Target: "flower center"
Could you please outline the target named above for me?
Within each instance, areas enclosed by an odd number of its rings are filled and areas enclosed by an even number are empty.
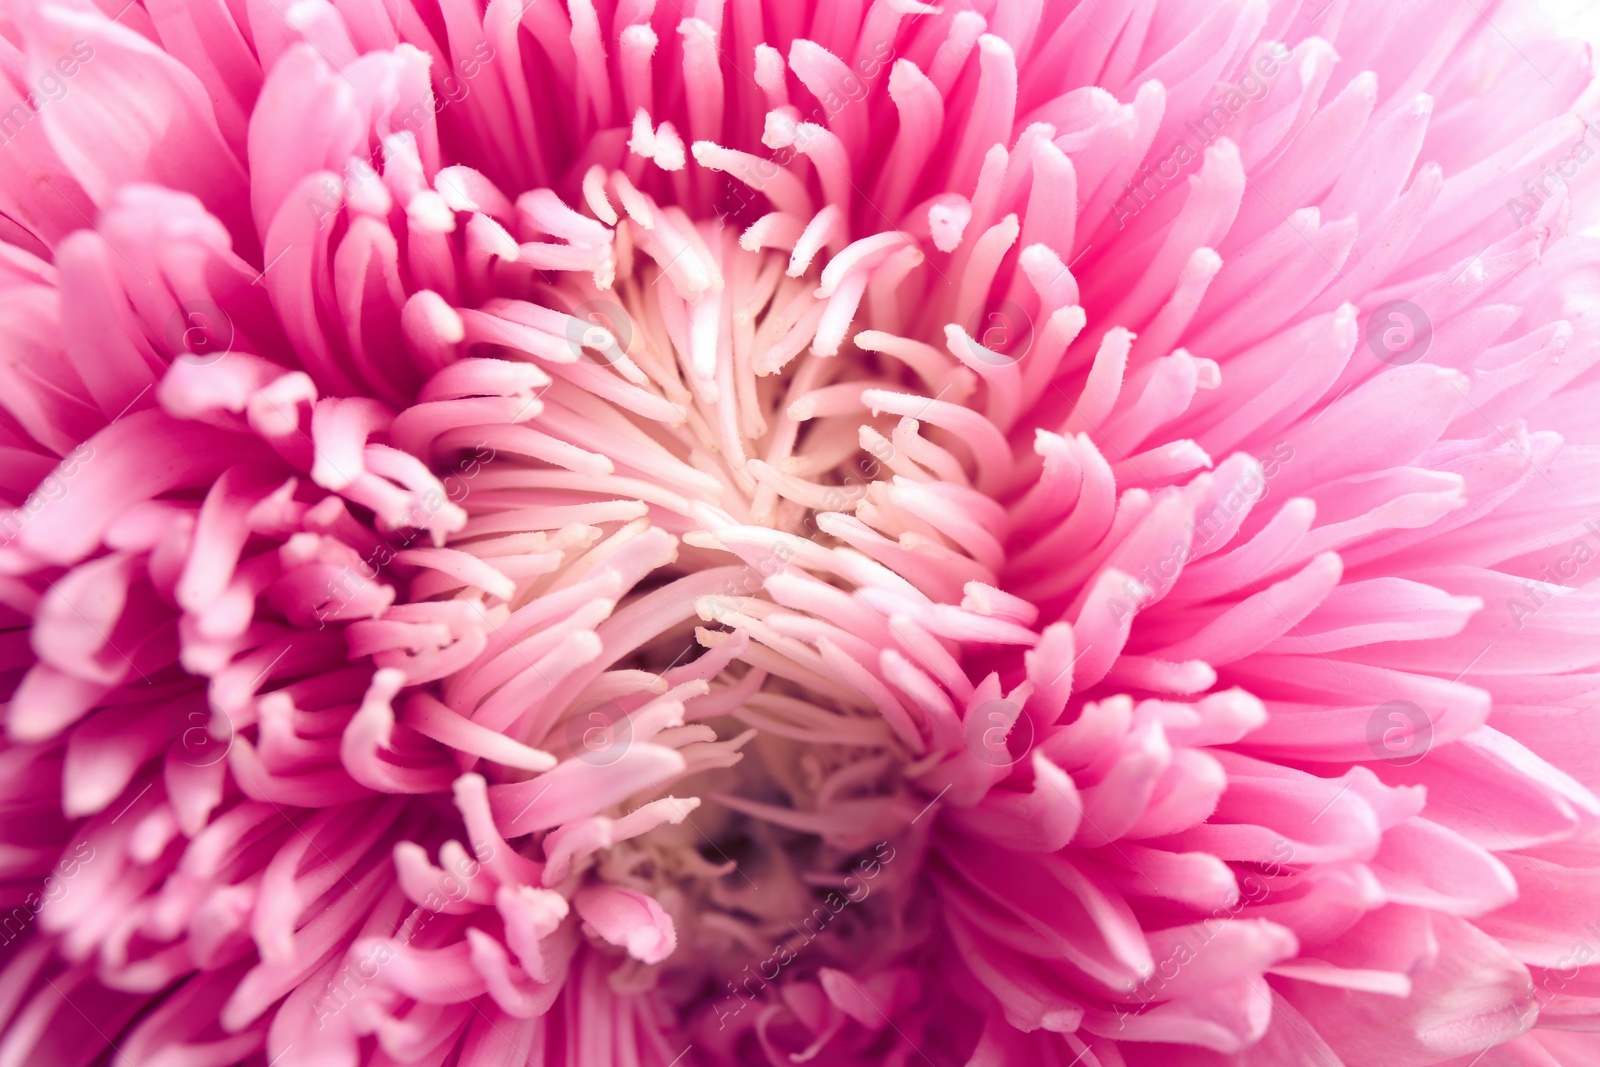
[[[445,441],[470,457],[453,496],[467,516],[438,565],[413,583],[412,598],[478,596],[491,631],[488,648],[444,687],[461,713],[498,724],[515,741],[588,766],[620,799],[605,849],[568,848],[581,833],[566,827],[525,848],[566,877],[633,889],[658,902],[673,919],[678,947],[660,963],[630,962],[621,981],[663,987],[687,1012],[737,1012],[784,966],[851,966],[918,941],[908,903],[910,864],[896,877],[892,861],[924,803],[901,782],[910,752],[874,702],[848,592],[864,581],[904,582],[852,544],[899,545],[909,558],[950,547],[896,495],[931,477],[922,463],[960,465],[906,413],[910,393],[970,393],[973,375],[933,347],[870,331],[853,335],[860,356],[836,358],[875,294],[811,265],[836,234],[770,235],[788,254],[723,226],[623,197],[632,210],[592,253],[592,273],[530,274],[523,298],[493,297],[465,316],[467,338],[513,345],[531,330],[566,338],[565,346],[542,345],[547,376],[506,423]],[[554,629],[539,624],[582,589],[595,596]],[[638,837],[617,829],[644,816],[653,828]],[[561,221],[559,205],[539,204],[550,227]],[[490,782],[516,783],[528,774],[496,771]],[[682,773],[657,776],[651,761],[677,766]]]

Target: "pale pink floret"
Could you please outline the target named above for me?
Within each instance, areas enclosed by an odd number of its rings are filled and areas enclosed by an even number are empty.
[[[117,1063],[374,1065],[1013,1064],[1100,1067],[1600,1067],[1600,771],[1592,719],[1600,682],[1600,345],[1588,53],[1513,3],[1057,0],[966,4],[448,0],[144,3],[14,0],[0,19],[0,488],[0,610],[7,628],[0,829],[0,1067]]]

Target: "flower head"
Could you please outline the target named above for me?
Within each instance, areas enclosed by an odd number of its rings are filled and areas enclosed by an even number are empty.
[[[1499,3],[1268,0],[1000,3],[511,0],[156,2],[13,1],[0,25],[0,467],[6,499],[0,593],[6,628],[0,1064],[617,1065],[1277,1065],[1591,1064],[1600,990],[1600,774],[1591,719],[1600,682],[1599,245],[1568,233],[1587,221],[1589,53]]]

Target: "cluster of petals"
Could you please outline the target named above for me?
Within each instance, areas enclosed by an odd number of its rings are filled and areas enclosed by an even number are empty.
[[[613,1067],[910,1067],[1600,1067],[1600,271],[1589,49],[1540,27],[1535,9],[1481,0],[7,0],[0,15],[0,1066]]]

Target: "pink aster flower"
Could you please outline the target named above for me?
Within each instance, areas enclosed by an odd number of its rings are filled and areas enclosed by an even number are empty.
[[[0,20],[0,581],[6,705],[0,755],[0,1067],[886,1065],[944,1067],[1597,1067],[1600,1024],[1600,245],[1578,234],[1594,218],[1589,50],[1492,0],[957,0],[693,0],[11,0]]]

